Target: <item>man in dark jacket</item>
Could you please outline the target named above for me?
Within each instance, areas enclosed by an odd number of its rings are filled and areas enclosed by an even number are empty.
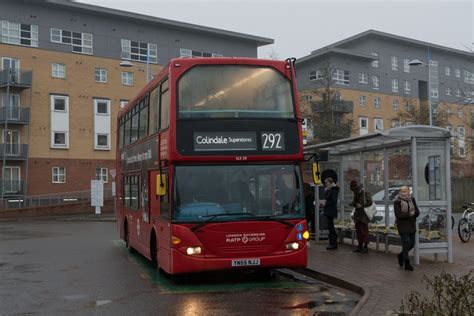
[[[334,183],[334,180],[329,177],[325,179],[325,193],[324,214],[327,219],[329,234],[329,246],[326,247],[327,250],[333,250],[337,249],[337,236],[334,225],[334,218],[336,218],[338,213],[337,204],[339,189]]]
[[[415,246],[416,220],[420,213],[415,200],[411,195],[409,187],[405,186],[402,186],[398,195],[394,202],[394,210],[397,221],[397,227],[402,243],[402,252],[398,256],[398,262],[401,268],[404,266],[405,270],[410,271],[414,270],[410,263],[408,252]]]

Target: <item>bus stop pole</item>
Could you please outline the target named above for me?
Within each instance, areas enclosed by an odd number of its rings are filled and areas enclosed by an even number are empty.
[[[319,243],[320,237],[320,214],[319,191],[319,186],[315,183],[314,190],[314,211],[315,209],[314,221],[315,241]]]

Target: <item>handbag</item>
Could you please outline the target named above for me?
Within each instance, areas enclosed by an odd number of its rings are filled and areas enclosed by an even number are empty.
[[[370,221],[371,221],[377,212],[376,206],[374,202],[369,206],[368,207],[364,207],[364,210],[369,220]],[[364,191],[364,205],[366,200],[365,195],[365,189]]]

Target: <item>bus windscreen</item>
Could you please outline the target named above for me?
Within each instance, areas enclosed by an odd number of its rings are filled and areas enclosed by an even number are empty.
[[[301,178],[298,167],[294,165],[231,165],[221,166],[176,166],[175,168],[173,221],[193,222],[206,221],[210,216],[219,215],[218,221],[231,221],[249,219],[263,219],[271,217],[277,219],[300,218],[304,217],[304,202],[301,186]]]
[[[182,76],[178,83],[178,118],[295,118],[294,107],[290,81],[280,73],[272,68],[264,67],[220,65],[206,66],[193,67]]]

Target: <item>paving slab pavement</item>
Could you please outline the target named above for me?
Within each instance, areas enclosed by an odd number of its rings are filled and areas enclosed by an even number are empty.
[[[400,306],[402,301],[411,290],[416,290],[422,293],[427,291],[422,280],[423,274],[430,277],[440,274],[443,270],[450,273],[463,274],[474,269],[474,239],[467,243],[462,243],[457,235],[453,234],[454,264],[445,263],[446,256],[438,255],[439,260],[435,262],[433,256],[423,256],[420,265],[414,265],[416,271],[412,272],[406,271],[398,266],[396,254],[402,249],[398,246],[390,246],[390,253],[370,249],[368,254],[353,253],[349,243],[340,245],[337,250],[330,251],[326,250],[327,242],[323,241],[318,242],[310,241],[310,247],[308,255],[308,268],[346,281],[363,288],[366,293],[354,312],[354,315],[392,315]]]

